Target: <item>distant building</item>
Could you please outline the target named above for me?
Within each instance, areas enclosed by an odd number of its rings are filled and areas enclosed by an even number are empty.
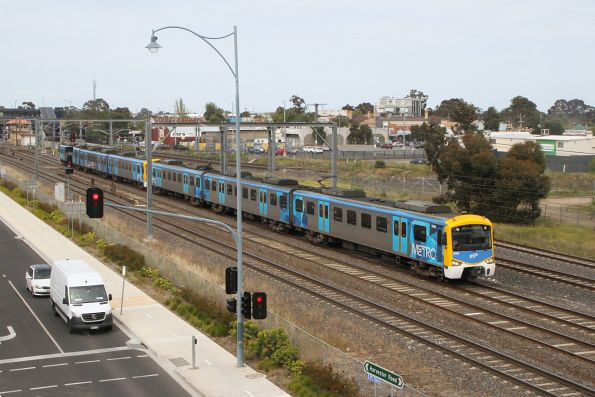
[[[507,152],[514,144],[532,141],[540,145],[542,150],[546,156],[590,156],[595,155],[595,140],[592,135],[534,135],[527,132],[522,132],[516,131],[514,132],[491,132],[489,135],[489,141],[493,148],[500,152]]]
[[[410,117],[420,117],[422,114],[422,107],[423,101],[419,98],[400,98],[384,96],[375,104],[375,111],[376,115],[389,114]]]
[[[31,121],[27,120],[19,119],[14,119],[6,122],[6,127],[8,132],[9,138],[9,142],[17,146],[23,145],[27,145],[31,144],[32,139],[34,145],[34,136],[32,128]]]

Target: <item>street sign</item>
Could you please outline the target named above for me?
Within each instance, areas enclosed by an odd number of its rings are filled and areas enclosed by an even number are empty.
[[[398,388],[402,388],[404,383],[402,377],[399,375],[366,360],[364,364],[364,369],[366,373],[375,377]]]

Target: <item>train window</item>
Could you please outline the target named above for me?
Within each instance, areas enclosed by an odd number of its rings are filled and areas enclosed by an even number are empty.
[[[200,177],[197,176],[196,179],[196,186],[200,188],[201,184]]]
[[[217,191],[217,182],[214,180],[212,180],[211,183],[211,190],[213,191]]]
[[[414,233],[414,239],[423,242],[427,241],[426,240],[426,227],[422,225],[414,225],[413,231]]]
[[[237,186],[235,185],[233,185],[233,190],[234,196],[237,196]]]
[[[393,223],[393,233],[396,237],[397,236],[399,235],[399,221],[395,220]]]
[[[327,219],[329,218],[329,212],[328,207],[329,209],[328,205],[324,205],[323,208],[324,206],[324,218]]]
[[[361,215],[361,223],[362,227],[370,229],[371,227],[371,215],[363,213]]]
[[[256,201],[257,195],[256,190],[254,189],[250,189],[250,199],[254,201]]]
[[[194,177],[191,177],[190,180],[190,185],[193,186],[194,186]]]
[[[356,212],[351,210],[347,210],[347,223],[350,224],[355,225],[357,224],[356,217]]]
[[[338,207],[334,207],[333,212],[333,219],[338,222],[342,222],[343,214],[342,208]]]
[[[295,208],[296,212],[303,212],[303,201],[300,199],[296,199],[295,206]]]
[[[169,170],[167,173],[167,179],[170,180],[172,179],[171,173]]]
[[[225,191],[225,184],[223,182],[219,182],[219,191],[224,193]]]
[[[205,190],[208,191],[210,190],[210,184],[208,180],[206,180],[205,183]]]
[[[387,219],[384,217],[376,217],[376,230],[382,232],[386,232],[387,230]]]
[[[306,204],[306,211],[308,215],[314,215],[315,211],[315,207],[313,202],[307,201]]]
[[[173,180],[175,183],[177,180],[177,175],[175,172],[172,174]]]
[[[233,193],[233,188],[231,184],[227,184],[227,193],[228,195],[232,195]]]
[[[155,178],[156,176],[156,170],[154,169],[152,169],[152,177]]]
[[[267,196],[266,191],[262,191],[261,193],[260,191],[260,201],[261,203],[265,203],[266,205],[267,201]]]
[[[277,204],[277,197],[276,193],[270,193],[270,205],[272,206],[276,206]]]
[[[287,195],[282,194],[280,198],[280,207],[283,209],[287,208]]]
[[[401,222],[401,235],[402,237],[406,237],[407,235],[407,223],[405,222]]]
[[[244,199],[248,199],[248,189],[244,187],[242,189],[242,196]]]

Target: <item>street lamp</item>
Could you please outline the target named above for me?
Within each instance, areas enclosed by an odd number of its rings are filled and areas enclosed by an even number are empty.
[[[236,198],[237,224],[237,229],[235,237],[237,250],[237,277],[238,281],[237,286],[237,296],[236,300],[238,303],[242,301],[243,292],[242,239],[242,201],[241,170],[240,163],[241,159],[240,144],[240,120],[238,60],[237,43],[237,27],[233,26],[233,32],[223,36],[217,37],[210,37],[204,36],[184,27],[176,26],[167,26],[152,31],[151,42],[145,47],[152,53],[157,53],[161,47],[157,42],[157,37],[154,33],[168,29],[178,29],[186,31],[194,35],[203,41],[217,53],[227,66],[234,78],[235,82],[235,97],[236,131],[235,135],[236,147],[236,186],[237,194]],[[227,60],[221,53],[210,41],[223,39],[233,36],[234,42],[234,69]],[[237,367],[243,367],[243,318],[241,310],[236,310],[237,318]]]

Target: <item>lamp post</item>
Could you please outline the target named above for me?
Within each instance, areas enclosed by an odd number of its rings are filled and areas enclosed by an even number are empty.
[[[157,37],[155,33],[168,29],[178,29],[186,31],[194,35],[203,41],[217,53],[227,66],[234,78],[235,82],[235,97],[236,131],[235,135],[236,147],[236,184],[237,230],[235,238],[237,253],[237,305],[241,304],[243,293],[242,238],[242,202],[241,173],[240,160],[241,162],[240,139],[240,120],[238,60],[237,45],[237,27],[233,26],[233,32],[223,36],[217,37],[210,37],[204,36],[184,27],[176,26],[167,26],[152,31],[151,42],[145,47],[152,53],[156,53],[162,47],[157,42]],[[233,68],[227,60],[215,46],[209,41],[223,39],[233,36],[234,44],[234,66]],[[236,307],[237,321],[237,367],[243,367],[243,317],[240,308]]]

